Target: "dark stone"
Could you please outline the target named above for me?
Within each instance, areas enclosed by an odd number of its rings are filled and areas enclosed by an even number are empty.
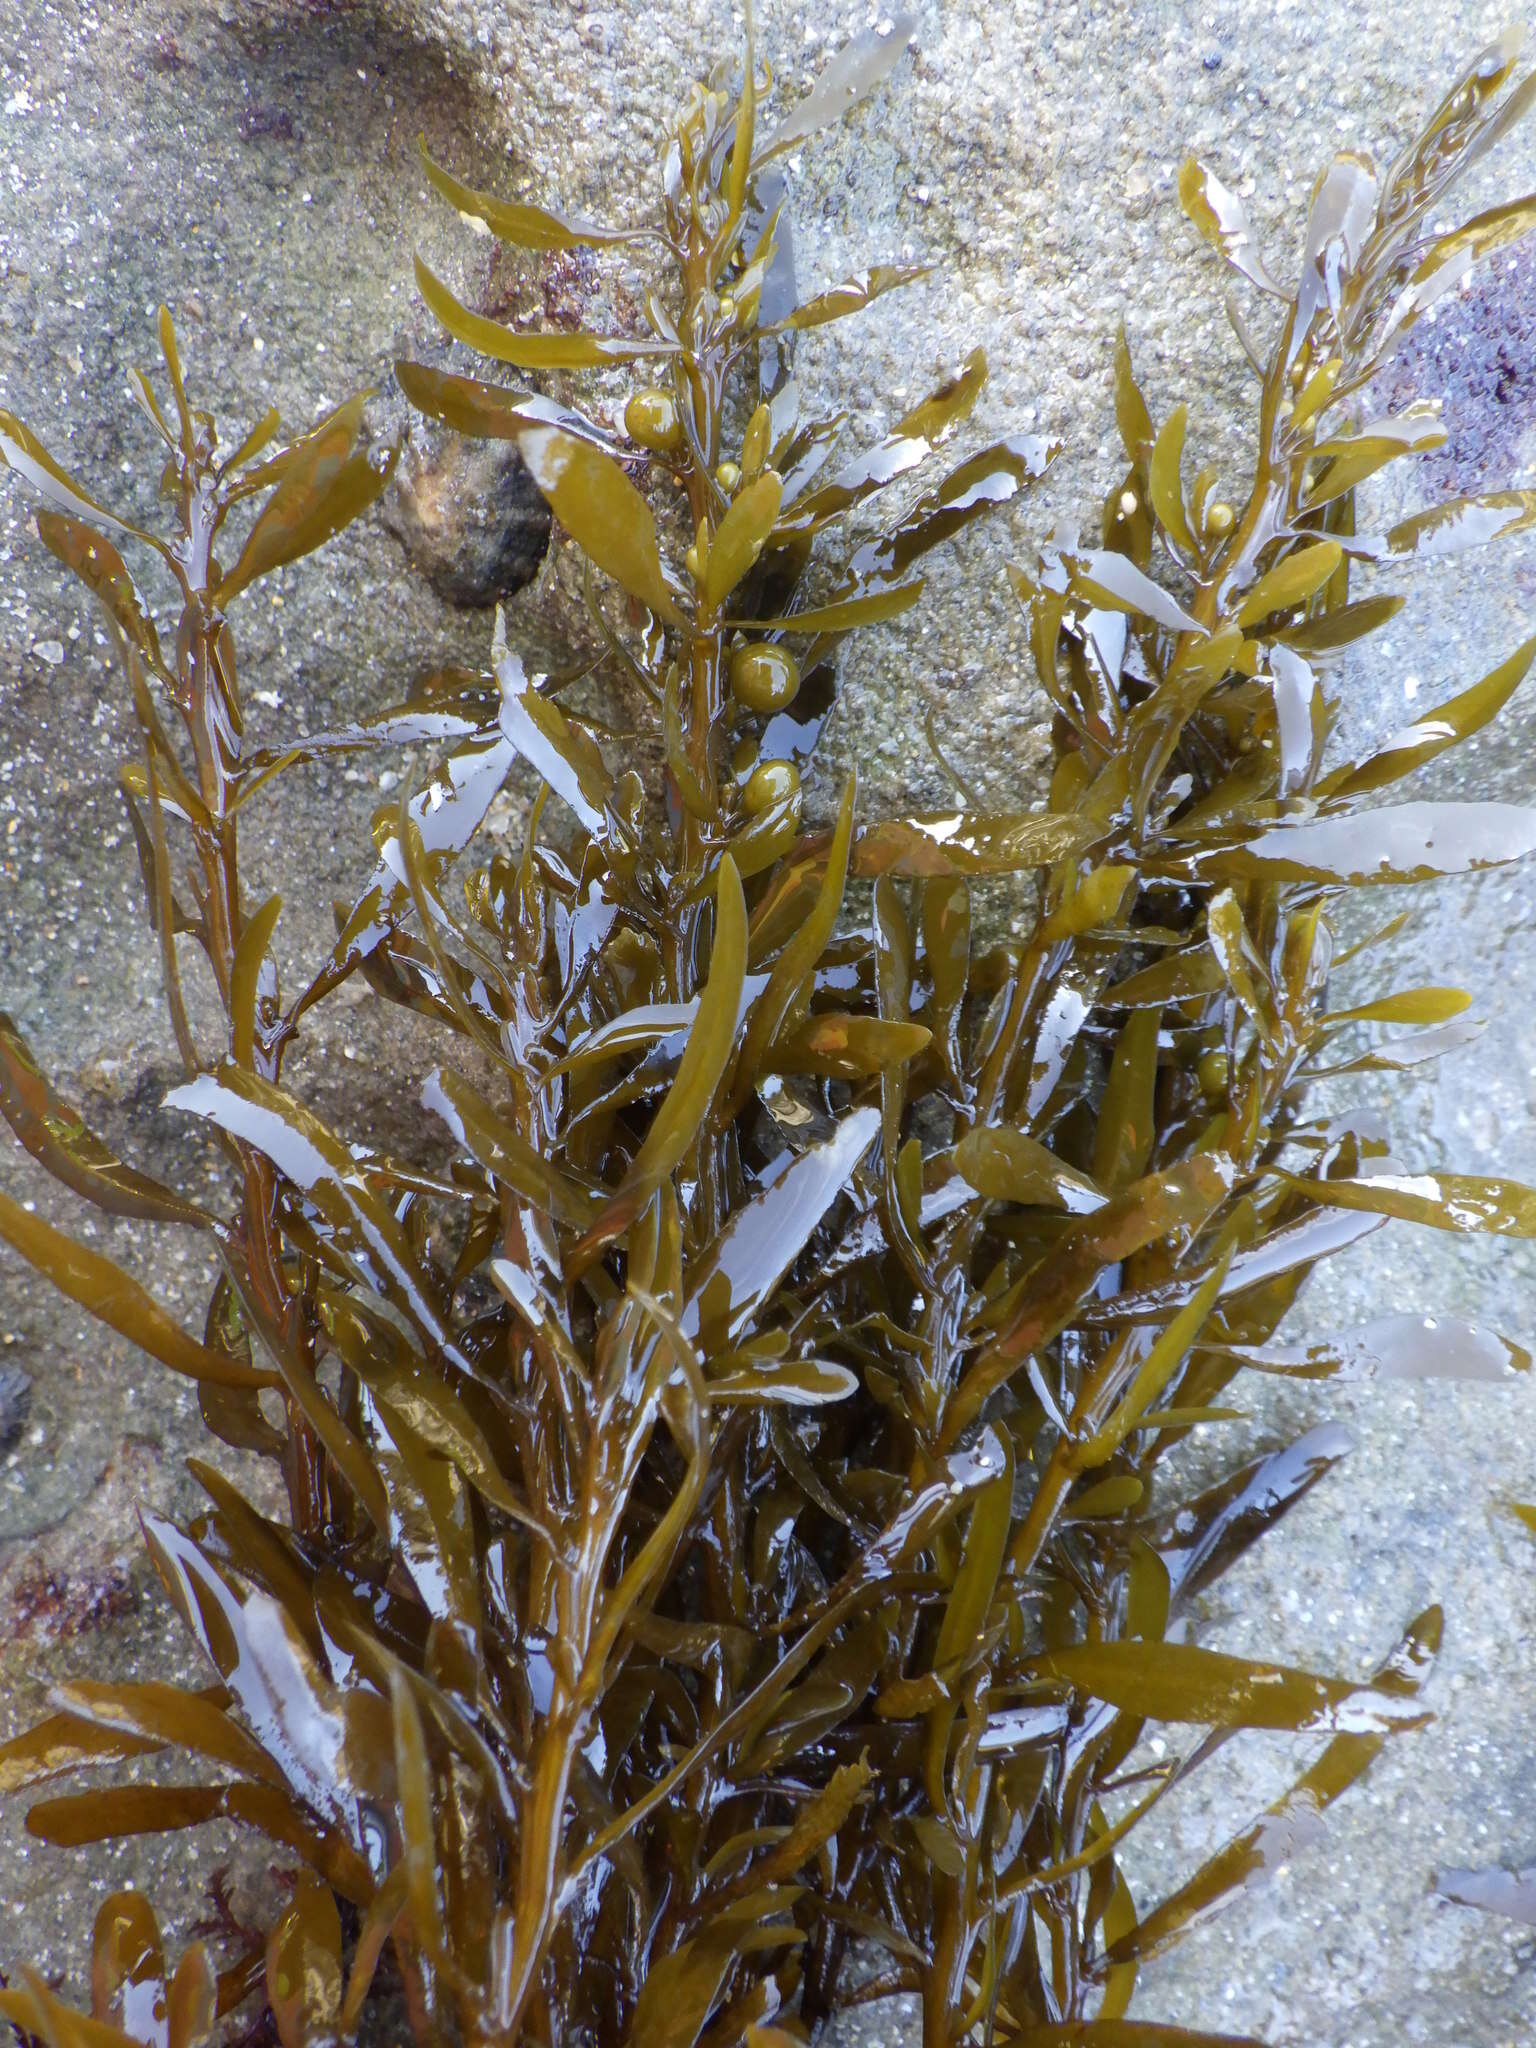
[[[0,1452],[9,1452],[19,1442],[30,1415],[33,1384],[31,1377],[17,1366],[0,1366]]]
[[[238,120],[238,131],[244,140],[264,139],[296,140],[298,131],[292,112],[287,107],[257,102],[243,108]]]
[[[549,543],[550,513],[514,448],[504,443],[480,443],[447,432],[430,442],[407,447],[382,511],[385,526],[399,539],[409,558],[445,602],[464,608],[487,607],[521,590],[536,575]]]

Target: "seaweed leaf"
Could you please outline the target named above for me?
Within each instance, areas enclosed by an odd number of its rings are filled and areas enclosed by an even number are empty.
[[[451,336],[477,352],[525,370],[579,369],[677,353],[677,343],[658,339],[642,340],[558,331],[547,333],[525,333],[512,330],[467,308],[418,257],[415,264],[416,283],[426,305]]]
[[[172,1370],[188,1378],[236,1388],[258,1388],[274,1385],[274,1376],[199,1343],[184,1332],[153,1297],[110,1259],[69,1237],[0,1191],[0,1237],[72,1300]]]
[[[854,36],[823,69],[811,91],[806,94],[759,149],[754,163],[760,165],[789,150],[866,99],[896,66],[914,31],[914,17],[905,14]]]
[[[438,419],[459,433],[476,437],[514,440],[529,428],[553,428],[587,441],[616,457],[621,451],[620,443],[578,411],[539,394],[512,390],[403,359],[394,364],[396,378],[410,403],[419,411]]]
[[[1235,1837],[1180,1888],[1115,1943],[1111,1956],[1144,1960],[1160,1952],[1239,1896],[1259,1888],[1321,1832],[1321,1815],[1376,1760],[1392,1727],[1412,1726],[1412,1704],[1439,1651],[1443,1627],[1441,1610],[1432,1607],[1419,1616],[1370,1683],[1388,1710],[1383,1726],[1338,1733],[1315,1763],[1256,1822]]]
[[[1485,1232],[1522,1237],[1536,1236],[1536,1191],[1517,1182],[1483,1176],[1426,1173],[1413,1175],[1393,1173],[1370,1179],[1293,1180],[1295,1188],[1323,1206],[1350,1209],[1407,1220],[1456,1233]]]
[[[1179,178],[1180,197],[1187,215],[1205,238],[1213,244],[1240,273],[1272,296],[1286,296],[1267,270],[1241,201],[1205,166],[1192,157],[1183,164]]]
[[[932,265],[879,265],[859,272],[837,286],[819,293],[798,305],[781,325],[789,329],[806,330],[840,319],[859,311],[890,290],[897,289],[931,274]]]
[[[581,246],[597,247],[620,244],[636,239],[634,232],[603,229],[524,202],[503,202],[465,185],[435,161],[428,150],[424,136],[417,140],[422,166],[430,183],[461,215],[484,224],[498,238],[519,247],[544,251],[559,251]]]
[[[0,1111],[24,1147],[58,1180],[109,1214],[207,1228],[213,1220],[204,1209],[120,1161],[86,1126],[79,1112],[59,1097],[39,1067],[30,1048],[10,1017],[0,1012]]]
[[[1191,1645],[1120,1640],[1108,1643],[1075,1645],[1031,1660],[1031,1674],[1041,1681],[1056,1682],[1140,1716],[1224,1727],[1254,1727],[1363,1735],[1383,1734],[1394,1727],[1421,1725],[1429,1717],[1409,1699],[1375,1693],[1374,1688],[1259,1661],[1243,1659]]]
[[[278,483],[259,513],[234,567],[218,586],[218,602],[225,606],[257,579],[315,550],[367,510],[386,488],[399,451],[391,448],[381,463],[355,445],[361,424],[362,396],[347,401],[295,446]]]
[[[554,427],[523,430],[517,443],[532,477],[558,518],[597,566],[660,617],[675,625],[683,622],[678,603],[663,572],[654,520],[644,499],[614,461],[592,445]]]
[[[582,1251],[592,1251],[624,1231],[664,1177],[675,1167],[703,1124],[729,1060],[740,1015],[746,960],[746,913],[740,880],[730,854],[723,856],[718,873],[716,926],[708,980],[703,990],[676,1076],[612,1202],[583,1240]]]
[[[39,492],[57,510],[92,527],[143,540],[151,539],[140,529],[118,518],[89,494],[54,459],[33,433],[15,416],[0,409],[0,462]]]

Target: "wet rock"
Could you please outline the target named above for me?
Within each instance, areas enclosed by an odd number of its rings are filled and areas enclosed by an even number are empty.
[[[453,433],[413,442],[403,455],[383,511],[384,523],[402,544],[410,561],[444,601],[461,608],[487,607],[514,594],[532,580],[544,558],[550,533],[550,514],[515,450],[505,443],[475,443]]]
[[[105,1630],[136,1608],[140,1597],[134,1574],[142,1571],[143,1551],[134,1509],[154,1475],[160,1444],[130,1439],[117,1445],[98,1481],[77,1500],[67,1514],[31,1541],[0,1547],[0,1658],[17,1644],[55,1643]],[[0,1374],[0,1401],[4,1398],[3,1378]]]

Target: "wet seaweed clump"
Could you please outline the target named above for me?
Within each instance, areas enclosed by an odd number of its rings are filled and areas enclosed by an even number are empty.
[[[1196,1493],[1153,1481],[1171,1449],[1222,1423],[1237,1375],[1499,1374],[1528,1361],[1475,1327],[1394,1319],[1301,1347],[1280,1326],[1312,1266],[1387,1221],[1536,1235],[1536,1193],[1506,1182],[1400,1169],[1369,1120],[1318,1108],[1319,1079],[1431,1059],[1465,1030],[1461,992],[1416,987],[1333,1008],[1337,908],[1349,895],[1513,859],[1536,847],[1536,812],[1393,797],[1404,777],[1493,718],[1529,667],[1535,642],[1359,760],[1330,745],[1341,665],[1398,606],[1355,579],[1536,525],[1536,492],[1498,491],[1361,531],[1358,487],[1444,438],[1433,409],[1372,410],[1376,370],[1438,296],[1536,220],[1529,199],[1435,234],[1453,183],[1530,105],[1511,37],[1481,55],[1389,170],[1340,154],[1314,187],[1294,290],[1274,282],[1234,196],[1196,162],[1181,179],[1187,213],[1258,293],[1240,333],[1257,378],[1252,487],[1227,500],[1211,467],[1184,479],[1185,407],[1154,423],[1122,342],[1114,376],[1125,459],[1089,543],[1054,542],[1013,574],[1056,733],[1048,800],[1037,811],[869,816],[851,777],[817,823],[801,787],[849,636],[918,604],[926,554],[1029,490],[1056,451],[1024,434],[951,456],[988,373],[980,350],[876,444],[851,453],[795,373],[795,339],[909,280],[901,265],[799,293],[780,165],[886,80],[909,38],[906,21],[853,39],[805,99],[774,116],[753,56],[694,92],[663,151],[655,210],[633,228],[600,228],[428,174],[455,209],[522,251],[615,250],[653,274],[640,335],[517,331],[471,311],[422,265],[420,290],[456,341],[523,374],[636,365],[623,433],[537,390],[402,362],[408,398],[460,432],[511,441],[586,565],[598,670],[532,675],[500,629],[487,667],[357,725],[265,752],[245,740],[232,616],[243,594],[373,505],[390,463],[361,444],[358,400],[291,442],[270,414],[234,447],[193,403],[163,314],[164,398],[136,387],[165,452],[168,539],[118,520],[6,414],[0,455],[41,498],[40,534],[102,601],[143,741],[122,779],[185,1076],[167,1102],[215,1132],[230,1171],[228,1204],[174,1192],[112,1155],[6,1026],[3,1108],[20,1142],[88,1205],[209,1237],[220,1271],[198,1335],[95,1249],[0,1194],[0,1232],[16,1254],[196,1388],[213,1438],[270,1462],[284,1513],[198,1462],[208,1509],[187,1528],[145,1515],[153,1562],[212,1668],[204,1688],[82,1680],[56,1688],[49,1719],[0,1748],[6,1790],[103,1767],[109,1778],[32,1804],[31,1834],[67,1846],[236,1819],[293,1866],[272,1927],[190,1947],[171,1972],[150,1905],[121,1892],[100,1907],[89,2019],[22,1967],[0,2012],[49,2048],[191,2048],[227,2020],[295,2048],[353,2038],[387,1972],[399,2036],[423,2043],[788,2048],[850,2005],[915,1993],[926,2046],[1212,2040],[1128,2019],[1140,1967],[1249,1887],[1422,1710],[1441,1616],[1419,1614],[1371,1673],[1334,1676],[1216,1653],[1189,1640],[1189,1603],[1327,1471],[1341,1445],[1326,1425]],[[313,757],[405,743],[437,749],[440,770],[376,815],[373,867],[311,979],[284,991],[272,947],[282,904],[243,889],[237,843],[247,805]],[[357,976],[442,1043],[422,1100],[439,1134],[436,1166],[407,1165],[322,1120],[282,1083],[309,1012]],[[1319,1751],[1294,1787],[1164,1899],[1136,1901],[1117,1860],[1126,1838],[1215,1751],[1251,1727],[1315,1734]],[[478,852],[477,831],[516,763],[539,779],[520,850]],[[175,638],[157,634],[122,551],[148,552],[181,595]],[[588,677],[626,691],[639,737],[626,743],[583,707]],[[989,890],[1035,906],[1017,941],[983,944]],[[181,1766],[176,1782],[113,1781],[110,1766],[160,1750]],[[215,1043],[183,985],[194,956],[224,1018]]]

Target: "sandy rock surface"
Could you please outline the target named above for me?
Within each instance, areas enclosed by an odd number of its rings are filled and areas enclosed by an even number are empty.
[[[790,168],[801,279],[830,282],[873,261],[932,260],[935,280],[804,346],[801,373],[870,437],[983,341],[994,371],[973,432],[1031,427],[1067,444],[1044,487],[934,570],[928,605],[853,657],[825,744],[819,801],[856,759],[871,805],[944,801],[953,787],[924,738],[925,717],[984,802],[1005,809],[1037,794],[1043,717],[1001,567],[1062,521],[1084,525],[1119,471],[1108,385],[1113,331],[1123,318],[1154,413],[1189,399],[1192,441],[1240,487],[1247,376],[1220,309],[1224,280],[1177,210],[1177,165],[1194,149],[1245,196],[1274,263],[1285,273],[1316,166],[1342,145],[1385,156],[1503,17],[1468,0],[1365,6],[1188,0],[926,0],[894,89]],[[447,360],[410,283],[413,247],[480,303],[578,323],[605,289],[579,262],[509,269],[429,196],[413,155],[417,132],[468,178],[612,218],[634,211],[685,83],[736,42],[732,10],[708,0],[648,8],[567,0],[397,0],[387,9],[267,0],[0,0],[0,394],[75,471],[135,517],[153,515],[156,473],[123,373],[153,360],[153,307],[173,307],[192,381],[231,423],[276,402],[294,425],[367,383],[380,436],[407,426],[388,368],[402,348]],[[1431,1598],[1448,1609],[1432,1731],[1399,1744],[1268,1889],[1147,1972],[1141,2014],[1323,2048],[1506,2047],[1536,2031],[1536,1946],[1529,1931],[1438,1905],[1428,1891],[1436,1866],[1536,1857],[1536,1551],[1491,1508],[1536,1486],[1536,1390],[1433,1385],[1254,1392],[1231,1460],[1327,1415],[1347,1423],[1359,1446],[1342,1471],[1218,1588],[1201,1619],[1202,1641],[1345,1671],[1366,1669]],[[0,489],[0,999],[107,1138],[151,1170],[196,1187],[212,1155],[158,1104],[175,1071],[115,775],[132,723],[89,604],[37,544],[22,491]],[[196,1403],[0,1256],[0,1366],[30,1382],[0,1389],[0,1725],[26,1725],[57,1673],[175,1672],[188,1658],[143,1565],[133,1506],[190,1512]],[[430,667],[485,658],[490,613],[444,602],[400,544],[442,522],[442,449],[418,432],[400,474],[417,493],[262,588],[235,627],[261,739],[319,727],[400,697]],[[1443,1068],[1376,1087],[1406,1161],[1536,1177],[1536,866],[1444,888],[1350,990],[1473,977],[1489,1031]],[[1533,480],[1533,266],[1503,258],[1404,355],[1391,399],[1443,391],[1452,443],[1415,480],[1422,496]],[[1347,684],[1349,730],[1384,732],[1482,674],[1530,632],[1536,552],[1528,538],[1427,581]],[[175,1942],[202,1913],[185,1840],[65,1853],[27,1843],[18,1800],[0,1801],[0,1967],[24,1958],[77,1971],[97,1898],[129,1880],[155,1891]],[[294,776],[252,822],[247,859],[259,887],[285,887],[285,968],[320,957],[332,899],[358,879],[381,779],[428,763],[368,760]],[[1468,1313],[1527,1340],[1536,1328],[1536,1262],[1525,1248],[1455,1242],[1404,1228],[1379,1234],[1308,1299],[1310,1328],[1345,1328],[1390,1308]],[[403,1148],[420,1142],[412,1046],[364,998],[326,1022],[290,1076],[340,1128]],[[1289,1756],[1260,1742],[1216,1765],[1132,1851],[1132,1884],[1148,1904],[1285,1781]],[[1530,796],[1536,696],[1416,792]],[[871,11],[759,0],[760,45],[787,94]],[[508,608],[509,633],[549,666],[582,650],[567,563],[554,559]],[[98,1236],[193,1322],[210,1277],[199,1248],[101,1222]],[[1536,186],[1536,129],[1491,161],[1467,207]],[[7,1143],[0,1184],[63,1222],[70,1207]],[[880,2008],[846,2031],[869,2044],[913,2038],[912,2015]],[[475,554],[478,595],[503,561],[483,529],[432,542]],[[515,788],[500,822],[515,827],[529,790]]]

